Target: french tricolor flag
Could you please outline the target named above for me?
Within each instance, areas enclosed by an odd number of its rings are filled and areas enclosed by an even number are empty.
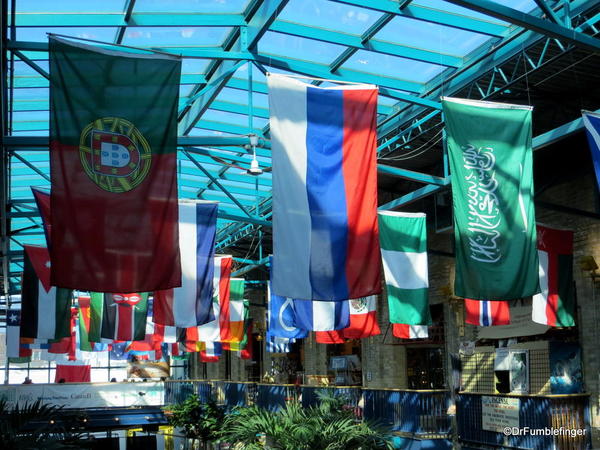
[[[179,205],[179,245],[181,256],[181,262],[182,280],[181,287],[165,290],[158,290],[154,292],[154,311],[153,321],[161,325],[181,327],[188,327],[200,325],[212,321],[214,317],[211,312],[213,291],[213,278],[214,270],[213,261],[215,249],[216,224],[218,208],[218,203],[195,200],[180,200]]]
[[[381,293],[381,261],[377,220],[376,122],[377,87],[369,85],[351,85],[329,88],[318,87],[281,75],[268,76],[273,175],[273,264],[278,268],[272,281],[274,293],[279,296],[299,299],[339,301]]]
[[[468,299],[465,299],[466,323],[478,326],[493,326],[506,325],[510,324],[510,309],[507,301],[484,301]]]

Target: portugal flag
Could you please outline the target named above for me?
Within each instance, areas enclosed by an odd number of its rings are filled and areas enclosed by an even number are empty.
[[[50,90],[51,224],[52,285],[98,292],[144,292],[181,286],[181,277],[177,224],[178,220],[176,170],[176,123],[181,62],[177,57],[116,51],[50,38]]]

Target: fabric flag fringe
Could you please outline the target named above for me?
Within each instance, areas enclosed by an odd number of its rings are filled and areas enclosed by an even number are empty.
[[[330,301],[340,301],[381,293],[381,269],[376,211],[377,206],[376,129],[377,87],[370,85],[355,85],[331,88],[316,87],[281,75],[268,75],[271,141],[273,160],[273,254],[277,271],[272,280],[275,294],[288,298]]]
[[[267,334],[265,339],[266,351],[270,353],[289,353],[291,350],[291,344],[297,341],[293,338],[284,338],[272,335],[268,333]]]

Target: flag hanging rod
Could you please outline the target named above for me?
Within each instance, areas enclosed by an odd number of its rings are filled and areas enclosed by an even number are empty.
[[[123,48],[127,48],[152,53],[159,54],[171,57],[182,57],[181,54],[170,53],[152,49],[153,48],[145,48],[126,45],[122,44],[118,44],[102,41],[86,38],[76,37],[67,35],[52,33],[45,33],[50,37],[57,37],[64,38],[81,41],[95,43],[105,45],[112,47]]]

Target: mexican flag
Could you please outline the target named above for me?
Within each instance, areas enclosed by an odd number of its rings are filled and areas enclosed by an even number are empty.
[[[180,57],[112,50],[51,37],[49,41],[50,73],[50,144],[51,194],[51,234],[52,286],[98,292],[131,293],[173,288],[181,285],[181,269],[178,240],[178,216],[176,166],[177,111],[181,64]]]
[[[427,325],[431,323],[428,299],[428,271],[427,250],[426,217],[425,213],[407,213],[387,211],[378,211],[381,247],[391,323],[400,323],[414,325]]]

